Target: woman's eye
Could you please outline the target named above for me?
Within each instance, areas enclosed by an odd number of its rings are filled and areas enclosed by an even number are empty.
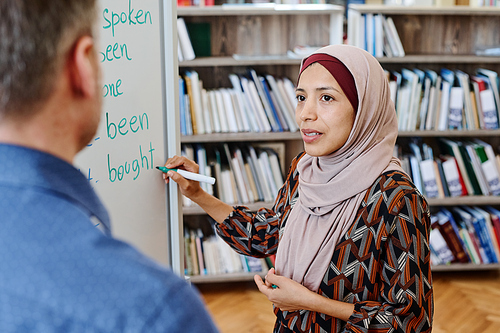
[[[323,100],[327,102],[333,101],[334,100],[333,97],[327,95],[323,95],[322,97],[322,101]]]
[[[301,102],[305,100],[305,97],[301,95],[297,95],[296,97],[297,101]]]

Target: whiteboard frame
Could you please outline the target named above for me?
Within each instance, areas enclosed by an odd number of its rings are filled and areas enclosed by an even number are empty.
[[[160,10],[163,14],[162,41],[163,47],[163,57],[162,66],[164,94],[163,94],[164,116],[164,125],[165,155],[167,158],[175,155],[180,155],[180,145],[181,137],[179,125],[180,121],[178,111],[179,107],[179,96],[178,77],[179,73],[177,49],[178,45],[177,34],[177,2],[169,0],[160,0]],[[168,252],[169,263],[173,271],[179,275],[184,277],[184,261],[182,205],[181,195],[175,183],[171,182],[166,187],[166,204],[167,210],[166,215],[168,247]]]

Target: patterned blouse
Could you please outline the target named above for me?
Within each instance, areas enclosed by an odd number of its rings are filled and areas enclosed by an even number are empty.
[[[397,171],[390,171],[381,175],[368,190],[362,202],[353,225],[336,246],[328,269],[321,283],[318,293],[324,297],[355,304],[355,309],[347,322],[319,313],[304,310],[292,312],[283,311],[275,307],[274,311],[277,317],[273,332],[431,332],[433,309],[433,295],[429,249],[430,215],[426,201],[406,175]],[[236,207],[226,220],[217,226],[217,232],[236,252],[255,257],[266,257],[276,253],[279,239],[291,210],[298,197],[298,179],[297,162],[302,156],[302,152],[293,161],[285,183],[279,192],[273,209],[262,208],[255,213],[242,206]]]

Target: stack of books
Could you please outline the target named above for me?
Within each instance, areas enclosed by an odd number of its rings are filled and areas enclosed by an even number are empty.
[[[209,6],[213,6],[215,2],[214,0],[177,0],[177,6],[180,7],[198,6],[199,7]]]
[[[200,183],[204,190],[229,204],[247,204],[257,202],[273,203],[279,190],[284,183],[282,166],[284,157],[285,146],[283,142],[269,143],[246,145],[227,144],[215,145],[209,147],[199,144],[182,144],[182,155],[196,162],[199,166],[199,173],[217,178],[216,183],[212,185],[205,183]],[[184,197],[183,202],[184,206],[194,205],[188,198]]]
[[[500,211],[490,206],[482,208],[462,206],[463,207],[455,207],[450,210],[444,208],[431,216],[431,226],[432,228],[430,236],[431,260],[434,265],[444,265],[452,263],[463,263],[488,264],[499,263],[500,255]]]
[[[213,133],[244,132],[278,132],[287,131],[294,132],[299,129],[295,121],[295,111],[296,101],[294,84],[287,78],[278,78],[271,75],[259,75],[254,69],[248,69],[248,75],[229,74],[229,79],[233,87],[208,90],[203,87],[203,83],[196,71],[192,70],[186,71],[179,79],[181,134],[186,135]]]
[[[264,273],[274,266],[274,256],[266,258],[256,258],[243,255],[238,253],[213,232],[207,235],[203,234],[202,229],[186,229],[184,234],[185,258],[185,274],[189,276],[200,275],[214,275],[232,273]]]
[[[459,70],[454,71],[444,68],[439,73],[433,70],[407,69],[403,68],[400,73],[396,71],[386,71],[391,91],[391,97],[394,102],[398,116],[398,126],[400,131],[429,130],[455,130],[498,129],[500,104],[499,91],[499,80],[497,72],[482,68],[477,69],[474,74],[468,74]]]
[[[400,38],[394,23],[393,19],[382,14],[373,14],[371,13],[361,14],[355,11],[349,11],[349,22],[348,41],[350,45],[356,46],[365,50],[376,57],[402,57],[406,55]]]
[[[500,195],[500,156],[496,155],[491,145],[478,139],[474,139],[467,141],[452,140],[440,137],[439,142],[440,151],[434,156],[433,149],[426,144],[419,145],[413,141],[408,144],[410,152],[403,152],[401,146],[397,146],[395,154],[400,158],[403,168],[412,178],[419,191],[428,198],[439,198],[475,195],[496,196]]]

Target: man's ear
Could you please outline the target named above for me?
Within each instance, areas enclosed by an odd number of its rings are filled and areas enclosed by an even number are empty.
[[[76,42],[69,60],[71,85],[75,94],[84,97],[93,97],[96,93],[96,86],[98,83],[98,79],[99,71],[95,69],[98,66],[94,48],[94,42],[92,37],[88,36],[81,36]]]

